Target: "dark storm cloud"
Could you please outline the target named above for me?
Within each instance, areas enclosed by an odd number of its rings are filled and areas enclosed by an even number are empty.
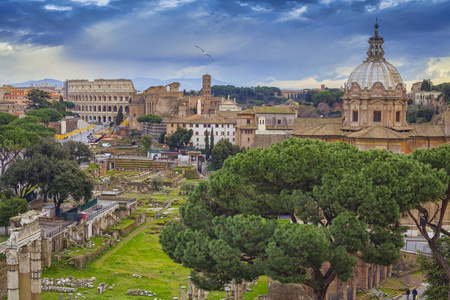
[[[342,80],[348,72],[347,68],[363,61],[367,47],[367,38],[373,34],[375,20],[378,16],[380,35],[385,38],[386,57],[404,63],[399,69],[411,77],[426,66],[426,60],[430,57],[442,57],[450,54],[450,1],[436,0],[317,0],[299,1],[259,0],[110,0],[53,0],[41,1],[12,0],[0,2],[0,42],[15,44],[31,44],[39,46],[63,46],[62,56],[78,62],[94,62],[114,70],[114,64],[120,62],[119,70],[126,66],[133,70],[145,69],[149,71],[173,68],[195,70],[192,77],[205,70],[200,68],[206,65],[219,76],[221,80],[240,84],[272,77],[283,80],[309,78]],[[211,65],[193,44],[198,44],[207,50],[217,61]],[[339,67],[345,67],[345,71],[336,72]],[[161,76],[155,71],[154,77]]]

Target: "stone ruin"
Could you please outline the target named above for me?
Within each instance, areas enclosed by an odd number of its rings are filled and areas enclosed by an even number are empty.
[[[40,215],[34,211],[29,211],[27,213],[11,218],[11,235],[0,251],[6,253],[7,273],[7,298],[10,300],[20,300],[25,299],[38,300],[42,300],[41,289],[41,274],[42,270],[41,265],[41,233],[38,221]]]

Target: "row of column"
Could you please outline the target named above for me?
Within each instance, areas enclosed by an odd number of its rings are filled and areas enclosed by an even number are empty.
[[[181,287],[181,295],[180,300],[203,300],[206,298],[204,290],[199,289],[198,287],[194,286],[191,280],[191,278],[189,275],[187,295],[186,292],[186,287],[184,286]],[[226,296],[225,300],[243,300],[243,294],[244,284],[237,284],[233,283],[226,287],[225,288]],[[178,300],[178,297],[174,297],[173,300]]]
[[[37,240],[18,249],[14,248],[9,248],[6,250],[7,270],[7,294],[9,300],[42,300],[41,291],[41,240]]]
[[[128,96],[91,96],[85,95],[87,96],[81,95],[69,95],[69,101],[73,102],[78,101],[86,102],[93,101],[112,101],[116,102],[118,101],[123,102],[127,102],[132,98]]]

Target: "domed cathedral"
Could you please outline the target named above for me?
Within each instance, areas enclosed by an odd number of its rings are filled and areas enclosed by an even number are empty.
[[[411,130],[406,121],[407,102],[408,100],[406,89],[399,72],[394,66],[385,60],[383,47],[384,39],[378,35],[378,24],[375,24],[375,35],[369,39],[369,49],[367,52],[368,57],[363,63],[354,69],[349,78],[343,97],[343,110],[342,129],[346,131],[355,131],[372,126],[381,126],[398,131],[402,132]]]
[[[398,153],[410,153],[419,148],[431,148],[450,142],[450,112],[445,112],[433,122],[421,124],[408,124],[406,120],[408,101],[406,87],[398,70],[384,58],[385,52],[383,48],[384,39],[378,35],[379,24],[375,24],[375,34],[368,40],[369,46],[366,60],[354,69],[349,78],[342,97],[343,103],[343,110],[342,119],[332,118],[297,118],[294,123],[294,130],[291,137],[319,139],[330,142],[343,141],[353,144],[361,150],[377,148],[389,150]]]

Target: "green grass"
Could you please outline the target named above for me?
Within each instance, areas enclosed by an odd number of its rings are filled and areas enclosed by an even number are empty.
[[[134,222],[136,221],[132,219],[122,219],[122,223],[119,223],[115,226],[109,227],[109,229],[114,230],[118,230],[123,229],[127,227]]]
[[[10,236],[8,235],[0,235],[0,243],[1,243],[9,239]]]
[[[176,296],[180,297],[180,287],[183,285],[187,286],[187,278],[189,270],[173,262],[164,254],[158,241],[158,235],[151,234],[151,229],[144,229],[110,256],[105,259],[101,264],[98,259],[92,263],[83,270],[77,270],[54,266],[43,270],[43,277],[58,278],[72,276],[79,278],[97,277],[95,288],[101,282],[116,285],[112,291],[107,290],[102,296],[96,295],[96,290],[87,288],[89,299],[148,299],[148,297],[127,296],[125,292],[129,289],[137,288],[149,290],[156,293],[158,299],[171,299]],[[58,293],[54,292],[43,292],[43,299],[59,299]],[[117,245],[104,253],[100,258],[105,255],[116,249]],[[140,274],[143,278],[132,278],[133,273]]]

